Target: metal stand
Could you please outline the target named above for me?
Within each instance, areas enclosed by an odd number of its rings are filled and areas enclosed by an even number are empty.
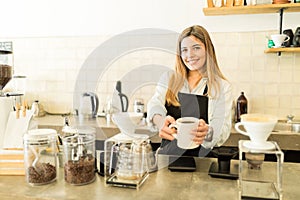
[[[274,149],[270,149],[266,150],[262,149],[251,149],[245,145],[243,145],[250,142],[246,140],[239,140],[239,178],[238,182],[239,194],[239,199],[263,199],[282,200],[282,169],[284,154],[280,149],[276,142],[267,142],[274,145]],[[277,163],[270,162],[266,163],[260,163],[261,167],[256,168],[254,169],[248,166],[249,160],[243,160],[243,155],[247,153],[250,154],[274,154],[277,158]]]
[[[283,18],[283,10],[284,10],[282,7],[279,11],[280,15],[279,22],[279,34],[282,34],[282,30]],[[278,56],[281,56],[281,52],[278,52]]]

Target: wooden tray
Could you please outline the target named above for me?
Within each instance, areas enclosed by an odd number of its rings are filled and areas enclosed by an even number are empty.
[[[23,150],[1,150],[0,153],[0,175],[25,175],[24,160],[24,155]]]

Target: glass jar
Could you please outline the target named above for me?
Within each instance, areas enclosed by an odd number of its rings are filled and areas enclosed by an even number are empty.
[[[24,136],[24,160],[26,176],[26,181],[31,185],[41,185],[45,184],[50,183],[56,180],[57,176],[57,149],[56,142],[57,134],[56,130],[50,129],[34,129],[28,131]]]
[[[74,135],[68,136],[63,139],[63,144],[64,150],[63,148],[64,160],[64,175],[65,181],[73,185],[82,185],[90,183],[95,180],[95,134],[88,132],[92,129],[90,129],[85,132],[85,129],[76,129],[79,131]]]

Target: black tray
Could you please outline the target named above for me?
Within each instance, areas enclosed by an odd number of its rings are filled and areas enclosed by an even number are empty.
[[[170,156],[169,159],[169,164],[168,168],[170,171],[185,172],[192,172],[196,170],[196,166],[195,161],[193,157],[184,157]]]
[[[209,170],[209,173],[208,173],[211,177],[216,178],[232,179],[234,179],[232,180],[238,179],[238,174],[236,173],[227,173],[219,172],[218,167],[218,163],[216,162],[212,162]]]

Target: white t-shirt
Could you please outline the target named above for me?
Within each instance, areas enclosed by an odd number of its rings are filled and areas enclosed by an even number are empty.
[[[213,128],[214,132],[212,141],[203,141],[205,142],[201,145],[206,148],[212,148],[215,146],[221,146],[228,138],[230,134],[232,125],[232,109],[233,101],[232,92],[232,88],[231,84],[227,81],[219,78],[220,84],[220,93],[217,97],[213,98],[209,97],[208,106],[208,121],[209,125]],[[165,103],[166,101],[165,96],[168,88],[168,84],[172,71],[170,71],[165,73],[161,76],[160,80],[156,87],[155,93],[149,101],[147,105],[147,111],[148,121],[152,122],[153,115],[158,114],[162,116],[166,116],[167,111],[165,107]],[[187,80],[185,81],[180,93],[186,93],[202,95],[204,91],[207,82],[207,78],[202,78],[196,87],[190,92]],[[212,91],[213,94],[216,91]]]

